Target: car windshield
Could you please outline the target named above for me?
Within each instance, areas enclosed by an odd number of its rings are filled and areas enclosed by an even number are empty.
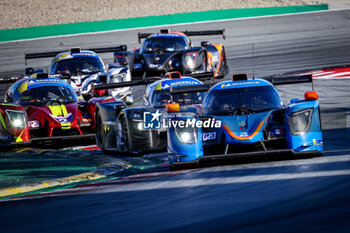
[[[282,108],[283,106],[282,100],[276,90],[271,86],[260,86],[258,87],[252,87],[238,88],[222,90],[215,90],[211,92],[210,96],[207,97],[203,105],[203,106],[207,106],[203,110],[203,115],[239,115],[248,114],[267,111],[274,109]]]
[[[63,86],[43,86],[45,87],[40,87],[34,88],[27,90],[20,95],[19,96],[19,97],[14,101],[23,106],[33,105],[37,106],[41,106],[45,105],[50,101],[52,101],[60,104],[61,103],[75,103],[78,101],[73,89],[68,88]]]
[[[178,93],[173,95],[173,101],[177,103],[181,106],[188,105],[201,104],[205,96],[205,93],[201,92],[195,92],[193,93]],[[171,98],[169,90],[159,90],[153,92],[152,100],[151,105],[155,108],[164,108],[171,100]]]
[[[50,71],[51,74],[65,74],[78,75],[91,74],[100,72],[104,72],[104,69],[103,64],[99,58],[95,57],[72,57],[74,58],[65,59],[55,62],[52,65]]]
[[[178,51],[183,50],[188,48],[187,44],[185,41],[182,37],[151,37],[153,38],[148,38],[144,41],[141,53],[164,53]]]

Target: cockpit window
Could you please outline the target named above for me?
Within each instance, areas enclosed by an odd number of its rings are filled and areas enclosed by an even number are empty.
[[[153,38],[148,38],[144,41],[143,46],[141,50],[141,53],[165,53],[183,50],[188,49],[188,46],[185,40],[181,37],[151,37]]]
[[[166,107],[166,105],[170,102],[171,98],[169,90],[157,90],[159,91],[154,91],[152,95],[151,105],[155,108],[162,108]]]
[[[201,104],[205,96],[205,93],[201,92],[195,92],[193,93],[178,93],[173,95],[173,102],[177,103],[181,106],[199,104]],[[169,90],[157,90],[159,91],[154,91],[152,97],[152,101],[151,105],[155,108],[164,108],[171,100],[171,98]]]
[[[68,88],[63,86],[43,86],[45,87],[40,87],[34,88],[27,90],[18,96],[14,101],[15,102],[23,106],[30,105],[42,106],[47,104],[50,100],[51,101],[59,103],[75,103],[78,101],[73,89]]]
[[[277,92],[273,87],[269,86],[260,86],[258,87],[252,87],[238,88],[222,90],[213,90],[206,99],[203,106],[207,106],[203,110],[203,115],[241,115],[267,111],[274,109],[282,108],[283,106],[282,100]]]
[[[71,58],[63,59],[59,61],[53,63],[50,70],[50,74],[65,74],[78,75],[91,74],[100,72],[104,72],[104,68],[103,64],[99,58],[95,57],[73,57]]]

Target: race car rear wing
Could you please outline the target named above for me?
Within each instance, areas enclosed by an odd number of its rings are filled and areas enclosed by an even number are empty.
[[[182,31],[181,33],[185,34],[187,36],[200,36],[217,35],[222,35],[223,39],[226,39],[224,32],[225,32],[225,29],[221,29],[223,30],[213,30],[195,31]],[[140,33],[139,31],[138,36],[138,42],[141,43],[141,39],[142,39],[146,38],[155,33]],[[169,30],[165,29],[161,29],[160,32],[161,33],[169,33]]]
[[[117,83],[101,84],[93,85],[94,90],[102,90],[116,88],[128,87],[135,86],[147,85],[152,83],[157,80],[159,80],[160,79],[152,78],[148,78],[150,79],[146,79],[137,81],[130,81]]]
[[[284,85],[289,84],[304,83],[313,82],[313,79],[311,74],[306,74],[308,75],[289,76],[274,77],[270,77],[264,78],[266,80],[270,82],[274,85]]]
[[[55,57],[57,54],[68,51],[66,50],[62,51],[55,51],[49,52],[35,53],[31,53],[25,54],[25,65],[27,65],[27,60],[31,59],[46,58],[51,57]],[[121,46],[113,47],[97,48],[93,48],[83,49],[85,50],[94,51],[92,52],[99,53],[113,52],[120,51],[125,51],[127,50],[127,46],[125,45],[119,45]],[[70,50],[73,51],[75,52],[74,48]]]
[[[170,87],[170,94],[172,95],[174,94],[185,93],[204,92],[206,92],[210,89],[213,84],[204,84],[200,85],[185,86],[181,87]]]
[[[31,78],[43,79],[51,77],[54,77],[66,80],[69,84],[71,80],[71,76],[68,74],[66,74],[58,76],[51,76],[46,73],[36,73],[36,74],[35,78],[34,76],[12,77],[1,77],[0,80],[0,84],[6,84],[13,83],[19,80],[26,78],[33,77]]]
[[[187,75],[187,76],[198,79],[198,80],[203,81],[209,80],[213,80],[215,79],[214,72],[210,71],[211,72],[206,72],[198,73]]]
[[[15,82],[23,78],[21,77],[1,77],[0,80],[0,84],[14,83]]]
[[[274,85],[281,85],[294,84],[303,83],[307,83],[311,82],[312,84],[312,90],[314,90],[314,81],[312,75],[313,74],[307,74],[303,75],[287,76],[278,76],[263,78],[266,80],[270,82]]]
[[[299,76],[273,77],[269,77],[263,78],[266,80],[270,82],[274,85],[284,85],[288,84],[305,83],[311,82],[313,83],[312,75],[301,75],[303,76]],[[195,85],[191,86],[179,87],[172,87],[170,88],[170,92],[171,94],[184,93],[203,92],[207,92],[215,83],[211,83],[209,84]]]
[[[135,81],[130,81],[118,83],[100,84],[95,85],[92,87],[96,90],[102,90],[116,88],[128,87],[135,86],[147,85],[153,83],[153,82],[158,80],[163,77],[155,77],[153,78],[148,78],[143,80]],[[213,72],[202,72],[204,73],[193,74],[190,76],[199,80],[209,80],[213,78]]]

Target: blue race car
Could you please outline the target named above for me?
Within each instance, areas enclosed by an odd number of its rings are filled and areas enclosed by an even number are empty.
[[[167,105],[172,99],[178,103],[184,108],[196,111],[196,106],[201,104],[206,93],[200,92],[182,93],[171,96],[169,91],[171,87],[198,86],[203,83],[195,78],[189,77],[181,76],[179,72],[173,72],[165,75],[164,79],[155,81],[147,85],[143,98],[144,105],[139,107],[132,107],[126,108],[126,105],[122,103],[116,103],[112,104],[106,103],[98,103],[95,111],[97,126],[97,133],[96,138],[97,144],[104,151],[111,151],[124,152],[136,154],[146,152],[166,150],[166,141],[167,143],[166,129],[163,125],[163,116],[166,112]],[[147,84],[146,80],[138,82],[125,83],[125,85],[142,85]],[[121,87],[122,83],[118,84],[108,84],[104,87]],[[104,88],[97,85],[96,88]]]
[[[323,141],[321,128],[318,95],[315,91],[305,93],[305,99],[292,99],[287,107],[283,105],[281,97],[275,88],[270,82],[260,79],[249,80],[245,74],[233,75],[232,81],[225,81],[212,86],[209,90],[203,102],[202,108],[199,114],[183,111],[170,111],[167,117],[169,126],[167,130],[169,159],[172,165],[195,163],[206,160],[221,159],[262,155],[297,154],[310,155],[320,155],[323,151]],[[182,92],[174,89],[171,93]],[[289,82],[281,83],[279,84],[288,84]]]

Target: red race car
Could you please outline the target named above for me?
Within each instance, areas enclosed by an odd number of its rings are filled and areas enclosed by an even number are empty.
[[[12,85],[7,92],[5,98],[5,103],[0,103],[0,145],[27,144],[47,144],[57,140],[62,141],[62,140],[71,142],[77,140],[81,143],[85,144],[89,141],[86,138],[94,139],[95,124],[94,119],[95,104],[98,102],[114,102],[114,97],[98,97],[90,99],[88,102],[79,102],[74,90],[67,81],[57,78],[51,78],[46,74],[37,74],[36,78],[32,77],[19,80]]]

